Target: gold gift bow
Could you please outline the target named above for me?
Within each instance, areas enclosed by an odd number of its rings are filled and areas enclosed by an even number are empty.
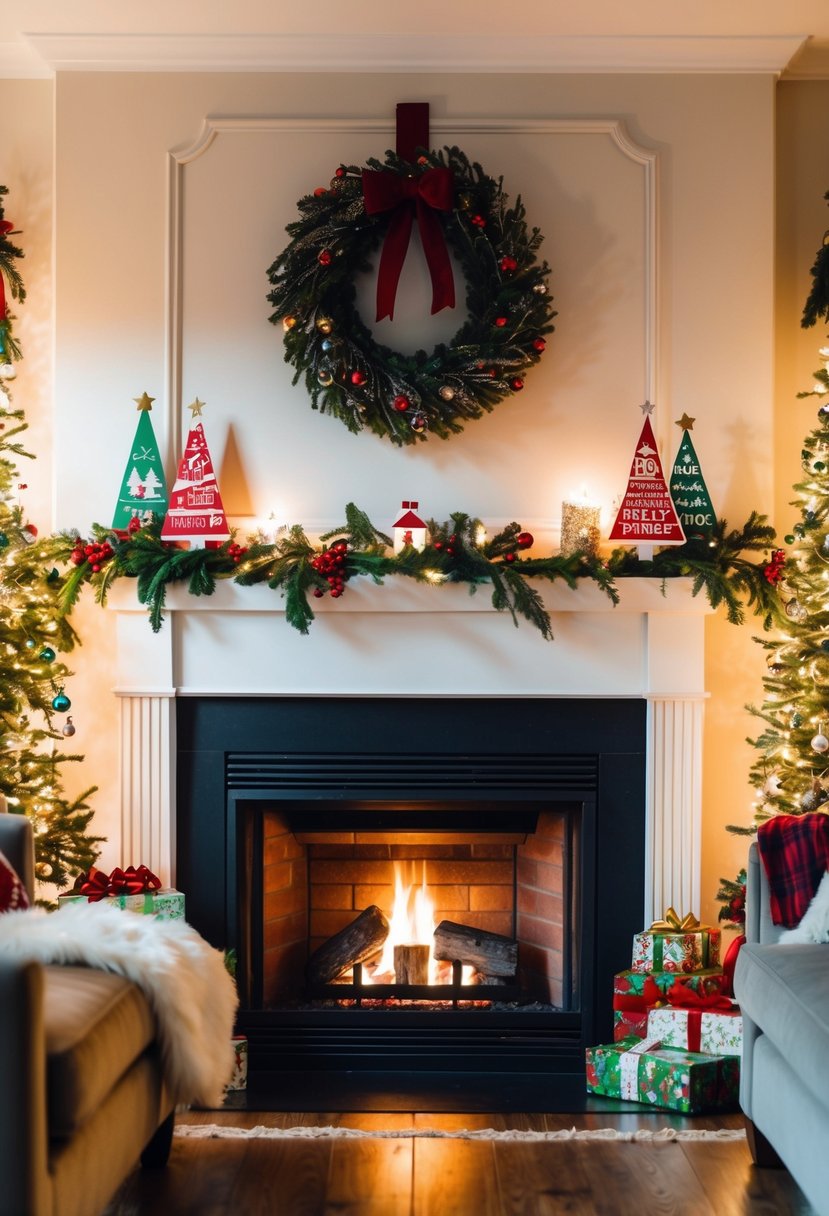
[[[703,925],[690,911],[682,919],[671,905],[666,911],[664,920],[654,921],[650,927],[649,932],[675,933],[696,932],[710,930],[711,926]]]

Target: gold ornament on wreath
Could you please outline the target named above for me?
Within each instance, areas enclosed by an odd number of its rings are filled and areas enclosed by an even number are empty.
[[[491,178],[456,147],[428,152],[428,106],[418,103],[397,106],[397,151],[367,162],[367,168],[340,164],[330,182],[298,200],[300,218],[286,227],[291,241],[269,268],[271,321],[283,329],[286,360],[295,368],[294,384],[303,379],[314,409],[336,416],[354,433],[367,429],[399,446],[421,442],[433,434],[445,439],[523,389],[525,373],[541,359],[555,314],[548,286],[549,267],[536,256],[543,239],[538,228],[528,229],[520,196],[511,206],[500,179]],[[432,314],[455,304],[450,248],[465,274],[467,318],[449,343],[438,344],[433,351],[406,355],[377,342],[357,311],[354,277],[371,269],[372,257],[379,249],[377,320],[393,316],[397,284],[413,225],[417,224],[432,283]]]

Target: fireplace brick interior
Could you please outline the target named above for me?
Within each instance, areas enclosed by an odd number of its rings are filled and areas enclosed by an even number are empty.
[[[487,832],[478,834],[444,832],[294,831],[282,813],[270,810],[263,815],[263,997],[268,1006],[301,996],[306,957],[373,903],[389,914],[393,903],[395,862],[401,864],[404,881],[419,884],[424,870],[437,921],[450,920],[519,939],[519,981],[528,998],[563,1006],[564,886],[565,820],[561,814],[541,811],[534,833]]]

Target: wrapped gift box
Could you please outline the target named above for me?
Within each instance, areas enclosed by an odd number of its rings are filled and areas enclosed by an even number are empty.
[[[649,1039],[660,1039],[663,1045],[718,1056],[740,1056],[742,1052],[743,1030],[742,1017],[736,1005],[729,1009],[715,1009],[683,1008],[670,1005],[651,1009],[648,1014],[646,1034]]]
[[[185,897],[183,893],[171,887],[131,894],[109,895],[97,902],[165,920],[185,919]],[[58,896],[59,905],[80,901],[87,902],[87,896],[78,892]]]
[[[586,1050],[586,1078],[588,1091],[620,1099],[639,1102],[649,1106],[691,1114],[729,1106],[733,1100],[733,1070],[725,1067],[722,1058],[662,1047],[648,1039],[639,1040],[632,1036],[617,1043],[597,1046]]]
[[[629,969],[618,973],[614,977],[613,1009],[639,1012],[646,1011],[649,1006],[665,1000],[668,991],[677,981],[695,992],[708,996],[719,995],[724,992],[725,978],[722,968],[716,967],[685,974],[668,971],[655,972],[650,974]]]
[[[664,971],[672,974],[681,973],[692,973],[717,967],[720,959],[720,930],[703,927],[695,931],[669,932],[651,929],[634,935],[631,967],[635,972],[644,973]]]
[[[623,1039],[632,1036],[642,1039],[646,1037],[648,1032],[648,1011],[640,1012],[620,1010],[614,1010],[614,1041],[618,1042]]]
[[[245,1090],[247,1085],[248,1063],[248,1039],[242,1035],[237,1035],[232,1038],[235,1055],[234,1071],[230,1081],[226,1087],[226,1092]]]

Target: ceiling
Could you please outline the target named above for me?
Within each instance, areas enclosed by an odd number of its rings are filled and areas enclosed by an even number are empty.
[[[4,0],[0,39],[0,77],[48,77],[59,71],[315,71],[758,72],[805,78],[829,77],[829,0],[626,0],[517,0],[509,6],[495,0],[418,0],[412,5],[376,0],[317,0],[307,5],[277,0],[107,0]]]

